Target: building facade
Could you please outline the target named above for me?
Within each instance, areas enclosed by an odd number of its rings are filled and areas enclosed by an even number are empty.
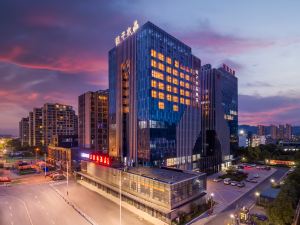
[[[226,65],[224,63],[221,67],[217,69],[220,71],[221,81],[222,103],[224,110],[225,114],[224,117],[228,124],[230,131],[230,149],[231,153],[235,150],[239,149],[238,148],[238,80],[236,76],[235,75],[235,71]]]
[[[270,127],[270,133],[271,137],[273,140],[277,140],[278,128],[277,126],[272,124]]]
[[[20,122],[19,123],[19,135],[21,142],[21,146],[28,146],[29,144],[29,117],[25,117],[27,118],[22,118]]]
[[[191,48],[148,21],[147,23],[140,27],[135,23],[129,35],[123,37],[123,32],[121,36],[116,38],[116,46],[109,53],[109,154],[113,157],[117,157],[130,164],[141,164],[179,166],[192,168],[196,167],[196,163],[192,165],[192,162],[200,159],[201,151],[200,133],[201,129],[200,90],[200,75],[201,61],[192,54]]]
[[[79,147],[89,149],[98,150],[104,153],[107,153],[108,147],[108,94],[108,89],[103,91],[91,92],[87,92],[83,94],[78,97],[78,109],[79,131]]]
[[[258,125],[258,134],[257,132],[258,136],[262,136],[266,135],[266,127],[263,125]]]
[[[42,108],[34,108],[33,111],[33,123],[32,121],[33,129],[33,146],[43,146],[44,144],[43,126],[43,121]]]
[[[78,133],[78,119],[76,114],[72,107],[72,106],[65,105],[56,103],[55,104],[51,103],[46,103],[42,108],[42,122],[44,141],[44,145],[48,146],[51,141],[52,136],[55,135],[77,135]]]
[[[201,119],[202,117],[201,126],[202,148],[203,156],[207,159],[205,160],[203,159],[200,165],[201,170],[207,172],[207,173],[216,172],[220,170],[222,162],[224,162],[227,156],[228,159],[230,153],[230,129],[226,120],[225,119],[225,111],[223,106],[222,95],[222,78],[220,73],[218,69],[213,68],[208,64],[201,67],[201,95]]]
[[[85,162],[85,166],[86,170],[77,173],[80,183],[105,196],[113,201],[117,199],[119,205],[120,193],[120,186],[122,189],[122,206],[141,216],[147,220],[149,216],[153,217],[151,220],[152,224],[157,218],[156,224],[173,224],[178,218],[182,212],[186,213],[190,213],[191,209],[191,205],[200,205],[205,203],[206,187],[206,175],[202,173],[186,171],[175,169],[143,167],[132,167],[124,169],[118,168],[114,168],[100,165],[94,162]],[[148,216],[143,216],[145,212]]]

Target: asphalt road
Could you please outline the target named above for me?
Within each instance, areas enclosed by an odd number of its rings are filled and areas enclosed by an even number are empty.
[[[46,225],[88,225],[89,223],[72,208],[64,202],[62,198],[57,195],[49,186],[48,184],[43,184],[39,185],[17,185],[9,187],[0,187],[0,225],[37,225],[41,224]]]
[[[42,183],[38,184],[34,183],[25,184],[13,185],[9,187],[0,186],[0,225],[84,225],[90,225],[90,223],[69,205],[50,187],[49,183]],[[119,214],[119,205],[76,183],[70,181],[69,190],[69,199],[74,203],[98,225],[120,225]],[[123,208],[122,211],[122,225],[149,225],[151,224],[137,215]],[[65,181],[55,186],[64,192],[66,187]],[[35,176],[32,180],[36,180]]]
[[[265,189],[271,186],[270,179],[267,179],[256,187],[256,188],[248,193],[240,199],[234,203],[230,205],[223,211],[215,216],[213,219],[206,223],[206,225],[224,225],[229,223],[230,221],[230,214],[234,214],[237,207],[247,206],[248,207],[255,203],[255,193],[256,191],[261,192]],[[286,173],[288,169],[286,168],[278,168],[278,170],[270,177],[276,180],[278,180]],[[196,223],[193,224],[197,224],[197,221]]]

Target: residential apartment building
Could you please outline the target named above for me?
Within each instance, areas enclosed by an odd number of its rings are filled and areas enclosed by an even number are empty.
[[[19,135],[21,143],[21,146],[28,146],[29,144],[29,119],[27,116],[26,118],[22,118],[20,122],[19,123]]]
[[[83,148],[88,149],[98,150],[104,153],[107,153],[108,147],[108,100],[109,94],[108,90],[99,91],[93,92],[90,91],[83,94],[78,97],[78,109],[79,131],[79,147]]]

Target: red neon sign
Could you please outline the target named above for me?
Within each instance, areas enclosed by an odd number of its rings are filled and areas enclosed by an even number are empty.
[[[109,156],[107,156],[101,155],[97,153],[94,153],[89,155],[89,159],[94,162],[101,165],[110,166],[110,160]]]

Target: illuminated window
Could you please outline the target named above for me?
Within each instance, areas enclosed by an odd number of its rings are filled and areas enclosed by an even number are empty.
[[[151,55],[152,57],[156,57],[157,56],[157,52],[156,51],[152,49],[151,51]]]
[[[173,102],[178,102],[178,97],[177,96],[173,96]]]
[[[155,68],[157,67],[157,62],[156,61],[152,59],[151,62],[151,66]]]
[[[184,87],[185,85],[186,84],[182,81],[180,81],[180,86]]]
[[[185,99],[184,98],[180,98],[180,102],[181,104],[185,104]]]
[[[157,82],[154,80],[151,81],[151,86],[155,88],[156,88]]]
[[[159,99],[164,99],[164,93],[163,92],[159,92],[158,95]]]
[[[175,60],[175,67],[177,67],[178,69],[179,65],[179,61],[177,60]]]
[[[152,71],[152,77],[154,77],[158,79],[164,80],[164,75],[161,73],[157,71],[153,70]]]
[[[166,69],[167,73],[171,74],[171,67],[167,66]]]
[[[188,88],[190,88],[190,84],[189,83],[185,83],[185,87]]]
[[[185,91],[185,96],[190,97],[190,92],[189,91]]]
[[[190,76],[188,74],[187,76],[186,74],[185,79],[189,81],[190,80]]]
[[[178,76],[178,71],[175,69],[173,69],[173,75]]]
[[[166,88],[167,91],[170,92],[172,91],[172,87],[169,85],[167,85]]]
[[[164,90],[164,84],[161,82],[158,83],[158,88],[162,90]]]
[[[190,105],[190,99],[186,99],[186,105]]]
[[[190,71],[188,67],[186,67],[186,72],[190,72]]]
[[[179,85],[178,84],[178,79],[174,78],[173,79],[173,84]]]
[[[171,84],[172,80],[171,76],[167,76],[166,78],[167,82],[170,82]]]
[[[167,57],[166,60],[168,64],[172,64],[172,61],[170,57]]]
[[[176,93],[177,95],[178,91],[177,87],[173,87],[173,93]]]
[[[184,90],[182,89],[180,89],[180,95],[183,95],[184,97]]]
[[[180,78],[184,78],[185,77],[184,73],[180,72]]]
[[[159,109],[164,109],[165,107],[164,106],[164,102],[158,102],[158,105]]]
[[[173,111],[178,111],[178,105],[173,105]]]
[[[157,98],[157,92],[154,90],[151,91],[151,95],[153,98]]]
[[[158,53],[158,59],[162,61],[164,61],[164,55],[162,53]]]
[[[164,64],[160,63],[158,63],[158,68],[163,71],[165,70],[165,68]]]
[[[172,95],[168,94],[167,93],[166,97],[168,101],[172,101]]]

